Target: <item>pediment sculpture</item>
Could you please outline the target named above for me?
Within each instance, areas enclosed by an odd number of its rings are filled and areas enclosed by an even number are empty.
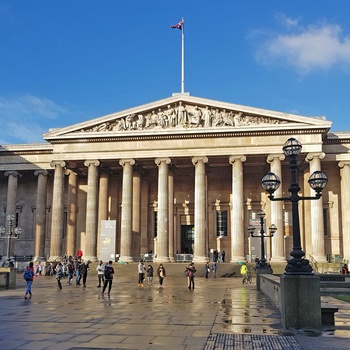
[[[284,124],[289,122],[282,120],[266,116],[260,116],[248,115],[242,112],[207,106],[189,105],[185,105],[181,101],[176,105],[168,104],[168,105],[142,113],[132,113],[124,117],[120,117],[112,121],[107,121],[92,127],[79,130],[82,132],[116,132],[158,129],[185,128],[211,128],[255,126],[259,125]]]

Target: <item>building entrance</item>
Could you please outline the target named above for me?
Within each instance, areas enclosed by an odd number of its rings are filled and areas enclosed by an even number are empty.
[[[192,225],[182,225],[181,228],[181,233],[182,231],[181,238],[181,253],[186,254],[193,254],[194,234],[194,226]]]

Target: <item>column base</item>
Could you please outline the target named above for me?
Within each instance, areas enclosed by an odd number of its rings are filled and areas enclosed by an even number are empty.
[[[230,263],[233,263],[246,262],[246,258],[243,256],[235,256],[231,258]]]
[[[285,257],[272,257],[270,261],[271,262],[279,263],[283,263],[287,261]]]
[[[159,263],[166,263],[170,262],[170,258],[168,257],[160,257],[158,256],[154,258],[153,261]]]
[[[134,261],[133,257],[129,256],[120,256],[118,262],[121,263],[125,263],[132,262]]]
[[[317,263],[326,263],[328,262],[325,256],[317,256],[313,255],[313,257]]]
[[[41,256],[35,256],[33,259],[33,261],[37,261],[42,262],[46,261],[46,258]]]
[[[207,263],[209,260],[209,258],[204,256],[200,257],[198,256],[194,256],[193,258],[193,262],[196,263]]]
[[[97,262],[98,260],[97,256],[83,256],[82,259],[84,261]]]

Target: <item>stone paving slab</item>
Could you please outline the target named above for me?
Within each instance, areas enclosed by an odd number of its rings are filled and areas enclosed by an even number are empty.
[[[327,296],[322,302],[336,303],[340,310],[336,317],[336,327],[329,327],[318,333],[286,330],[282,327],[279,312],[257,291],[254,284],[242,286],[239,278],[196,279],[196,290],[188,291],[185,277],[166,277],[163,289],[157,286],[141,288],[137,287],[137,275],[117,277],[110,296],[100,296],[101,289],[96,288],[96,276],[89,276],[87,288],[67,284],[63,280],[63,291],[58,291],[55,278],[37,277],[33,285],[33,299],[24,300],[25,283],[19,276],[17,289],[0,290],[0,350],[29,349],[43,350],[124,349],[151,350],[214,350],[229,349],[250,350],[263,349],[276,350],[293,349],[297,350],[350,349],[350,305]]]

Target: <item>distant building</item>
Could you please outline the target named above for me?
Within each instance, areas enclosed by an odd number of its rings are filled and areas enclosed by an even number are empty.
[[[227,103],[178,94],[172,97],[49,132],[44,134],[45,144],[8,145],[0,147],[0,203],[3,209],[0,215],[0,225],[5,225],[7,214],[16,214],[15,225],[22,226],[23,232],[19,239],[11,240],[10,255],[34,255],[37,260],[75,254],[81,248],[86,259],[97,260],[99,255],[101,220],[116,220],[115,252],[125,261],[130,261],[152,251],[159,262],[173,261],[175,253],[192,253],[196,262],[206,262],[211,250],[226,251],[225,261],[234,262],[250,259],[254,254],[247,227],[255,218],[258,210],[263,209],[266,213],[266,225],[275,224],[278,229],[273,238],[267,241],[267,255],[274,261],[286,261],[292,246],[291,206],[289,202],[271,202],[261,186],[261,179],[270,169],[281,178],[282,184],[276,195],[287,194],[291,174],[281,148],[288,138],[295,137],[303,144],[302,152],[298,159],[301,167],[299,180],[302,195],[311,195],[307,181],[312,171],[321,170],[327,175],[329,182],[320,200],[300,202],[302,246],[307,255],[320,262],[339,256],[350,259],[350,133],[330,133],[331,122],[321,118],[306,117]],[[0,250],[6,255],[7,239],[0,239]]]

